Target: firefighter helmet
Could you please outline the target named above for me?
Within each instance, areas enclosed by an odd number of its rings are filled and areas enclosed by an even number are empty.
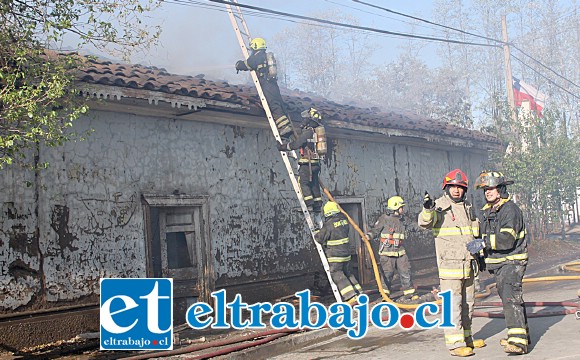
[[[392,196],[394,197],[390,197],[387,202],[387,208],[390,210],[395,211],[402,207],[406,205],[403,198],[399,196]]]
[[[324,210],[324,215],[325,217],[329,217],[340,212],[338,205],[336,202],[329,201],[324,205],[323,212]]]
[[[253,50],[258,51],[256,50],[266,49],[266,41],[262,38],[255,38],[250,41],[250,48]]]
[[[322,116],[320,112],[316,109],[311,107],[310,109],[302,111],[301,116],[305,121],[312,120],[320,124],[322,123]]]
[[[482,171],[479,176],[477,180],[475,185],[476,189],[481,189],[497,187],[501,185],[510,185],[514,183],[514,181],[506,180],[504,174],[500,172],[496,171]]]
[[[442,188],[443,190],[448,185],[455,185],[463,187],[466,189],[468,188],[468,180],[465,174],[459,169],[455,169],[445,175]]]

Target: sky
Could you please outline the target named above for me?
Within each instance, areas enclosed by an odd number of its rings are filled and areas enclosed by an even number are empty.
[[[146,19],[148,23],[160,25],[162,29],[159,44],[144,54],[138,54],[131,58],[131,62],[146,65],[162,67],[172,73],[187,75],[196,75],[201,73],[222,79],[230,80],[235,72],[233,66],[237,60],[242,58],[241,51],[224,5],[209,2],[204,0],[196,1],[187,1],[189,5],[181,5],[169,0]],[[412,32],[411,20],[347,0],[239,0],[243,4],[252,5],[305,16],[336,9],[357,18],[361,26],[369,26],[391,31]],[[296,22],[244,14],[252,36],[265,38],[267,42],[285,28],[296,26]],[[421,0],[406,1],[396,0],[364,0],[397,11],[430,19],[433,6],[433,1]],[[377,49],[375,62],[387,62],[397,57],[399,47],[407,41],[383,36],[376,36]],[[434,59],[434,50],[428,46],[424,50],[425,60]],[[431,34],[432,30],[418,27],[416,31]]]

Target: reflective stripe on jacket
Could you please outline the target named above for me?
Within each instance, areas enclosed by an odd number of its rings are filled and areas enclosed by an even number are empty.
[[[403,242],[405,238],[405,228],[400,216],[392,214],[382,214],[375,223],[369,232],[369,233],[373,239],[378,235],[380,236],[379,255],[386,256],[399,257],[405,255],[406,251],[403,245]]]
[[[325,248],[325,252],[328,262],[347,262],[351,260],[349,236],[349,224],[343,213],[338,213],[326,218],[321,229],[315,236],[315,240],[321,244]]]
[[[488,204],[483,207],[482,226],[482,236],[486,244],[486,256],[485,261],[489,270],[498,269],[503,263],[526,263],[528,259],[528,255],[526,235],[526,230],[523,215],[519,207],[512,201],[511,196],[506,199],[502,199],[498,204],[492,207]]]
[[[446,193],[435,201],[435,208],[432,210],[423,209],[418,216],[418,225],[423,228],[427,229],[431,229],[435,239],[435,245],[440,279],[461,279],[468,278],[471,273],[471,262],[473,258],[466,248],[466,244],[479,235],[479,224],[473,212],[471,204],[467,201],[456,203],[451,200]]]

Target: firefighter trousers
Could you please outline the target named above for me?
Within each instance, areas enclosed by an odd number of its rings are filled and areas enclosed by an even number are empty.
[[[382,255],[380,256],[381,272],[383,283],[383,288],[387,289],[391,291],[392,280],[396,271],[398,271],[401,284],[401,289],[404,295],[409,295],[416,292],[412,283],[411,274],[411,265],[408,256],[405,254],[399,257]]]
[[[518,346],[527,350],[529,343],[529,330],[528,326],[527,315],[523,298],[523,290],[522,283],[524,274],[526,269],[526,265],[514,264],[504,264],[498,269],[492,270],[496,278],[496,284],[498,292],[503,304],[503,308],[507,329],[507,339],[508,343]]]
[[[310,164],[310,167],[308,163],[299,165],[299,182],[306,206],[314,212],[321,212],[322,202],[321,191],[319,181],[319,176],[321,168],[319,162]]]
[[[440,279],[441,292],[452,290],[452,305],[451,309],[452,317],[452,321],[456,326],[453,328],[444,330],[445,342],[448,349],[453,349],[466,346],[473,341],[471,329],[475,294],[474,277],[472,270],[469,277],[464,279]]]
[[[259,81],[261,86],[265,97],[266,97],[272,116],[275,122],[281,137],[285,139],[290,139],[293,134],[293,125],[286,111],[285,105],[282,99],[278,85],[276,80],[268,80],[260,76]]]
[[[362,290],[362,289],[356,278],[354,276],[350,271],[349,266],[349,261],[345,262],[329,262],[329,268],[332,280],[336,285],[340,293],[343,300],[347,301],[358,295]]]

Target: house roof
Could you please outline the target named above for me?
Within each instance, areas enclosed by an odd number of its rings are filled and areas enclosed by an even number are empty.
[[[259,116],[264,114],[255,87],[251,86],[230,84],[224,81],[214,81],[205,79],[203,75],[192,76],[171,74],[164,69],[150,66],[132,65],[89,59],[86,64],[77,74],[78,79],[86,83],[157,92],[239,105],[235,111]],[[319,96],[313,95],[298,91],[290,91],[283,88],[282,95],[291,117],[297,119],[301,111],[310,107],[315,107],[324,114],[325,119],[377,128],[401,130],[411,133],[419,133],[457,138],[471,141],[487,143],[487,147],[495,147],[499,145],[499,141],[494,137],[480,132],[451,125],[404,111],[381,111],[377,108],[365,108],[335,103]]]

